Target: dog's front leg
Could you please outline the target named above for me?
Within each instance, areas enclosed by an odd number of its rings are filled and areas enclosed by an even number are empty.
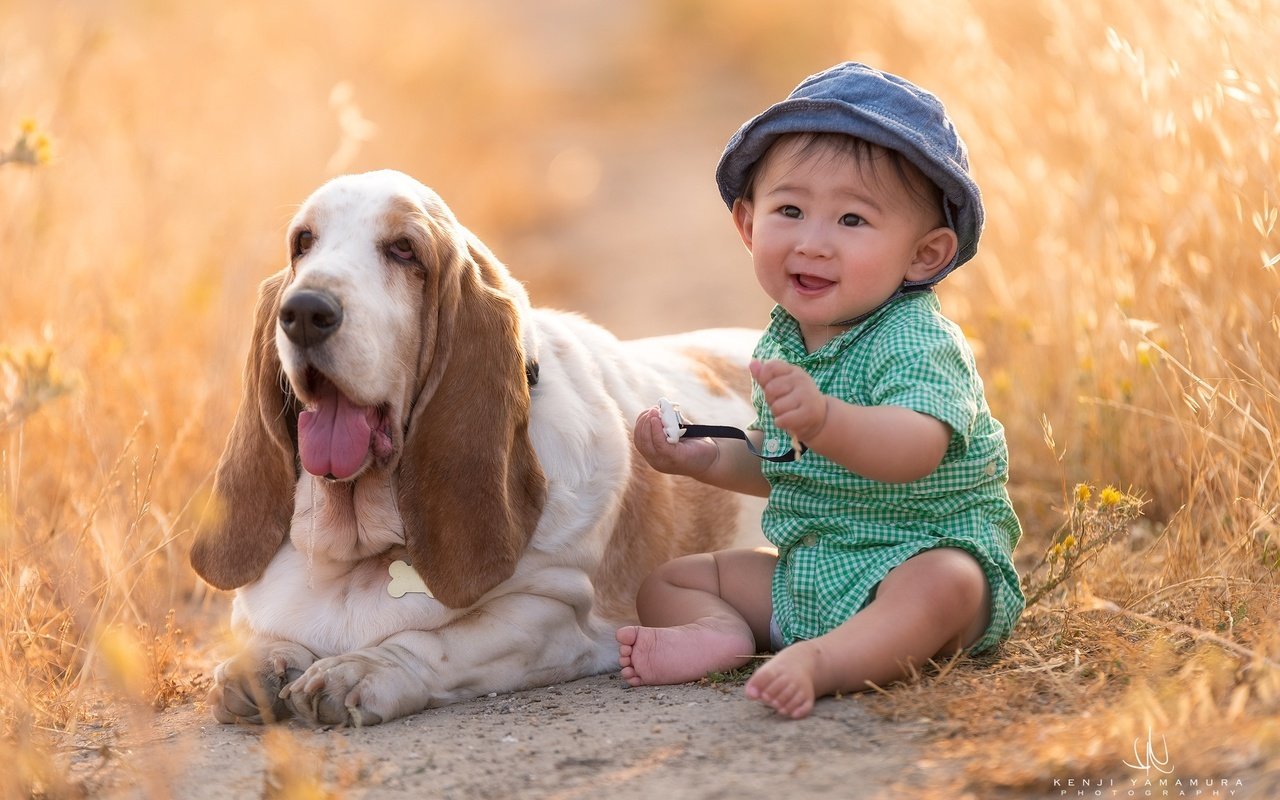
[[[454,622],[433,631],[403,631],[389,637],[378,645],[317,661],[282,692],[292,711],[314,723],[359,726],[377,724],[431,707],[437,707],[491,692],[503,692],[550,684],[599,672],[603,663],[601,638],[590,630],[587,615],[561,597],[525,594],[504,595],[480,606]]]

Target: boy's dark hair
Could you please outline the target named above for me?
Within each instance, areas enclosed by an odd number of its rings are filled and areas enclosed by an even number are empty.
[[[944,198],[942,190],[913,163],[900,153],[848,134],[829,132],[801,132],[781,135],[770,146],[764,155],[753,164],[747,176],[740,199],[753,199],[755,183],[761,168],[768,158],[782,146],[790,144],[795,147],[789,156],[796,161],[824,152],[848,155],[861,167],[878,159],[886,159],[903,185],[907,188],[912,198],[920,207],[936,214],[940,225],[945,225]]]

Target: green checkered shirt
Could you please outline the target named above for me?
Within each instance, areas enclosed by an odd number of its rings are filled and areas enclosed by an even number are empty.
[[[811,450],[792,463],[761,462],[771,489],[763,520],[764,534],[780,551],[771,591],[775,619],[786,643],[823,635],[863,608],[886,573],[914,555],[939,546],[965,549],[980,562],[993,594],[991,624],[974,651],[986,649],[1007,637],[1025,605],[1011,556],[1021,530],[1006,491],[1007,451],[1002,426],[990,415],[972,353],[958,326],[944,317],[932,291],[905,295],[809,354],[796,321],[779,306],[755,351],[756,358],[784,360],[805,368],[822,392],[856,405],[896,405],[923,413],[945,422],[954,433],[940,466],[929,476],[903,485],[865,479]],[[782,453],[789,447],[789,435],[777,427],[757,385],[752,390],[758,420],[751,426],[764,432],[764,454]]]

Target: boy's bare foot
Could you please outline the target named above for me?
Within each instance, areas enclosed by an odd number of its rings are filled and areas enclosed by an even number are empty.
[[[779,714],[795,719],[803,718],[810,713],[814,705],[816,693],[814,679],[816,667],[816,650],[801,643],[786,648],[775,655],[755,670],[745,687],[746,696],[770,706]]]
[[[674,684],[698,680],[713,671],[737,668],[748,662],[755,649],[755,643],[749,632],[744,634],[720,629],[712,625],[697,622],[669,628],[631,626],[619,628],[616,633],[622,677],[632,686]]]

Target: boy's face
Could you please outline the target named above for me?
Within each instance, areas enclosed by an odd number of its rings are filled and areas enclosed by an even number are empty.
[[[939,225],[940,211],[925,208],[884,154],[861,162],[851,154],[825,147],[802,155],[794,143],[784,141],[766,153],[755,179],[753,198],[738,200],[732,213],[742,239],[751,252],[757,279],[767,294],[797,320],[810,353],[844,330],[834,324],[874,310],[907,281],[927,280],[948,264],[956,249],[955,232]]]

